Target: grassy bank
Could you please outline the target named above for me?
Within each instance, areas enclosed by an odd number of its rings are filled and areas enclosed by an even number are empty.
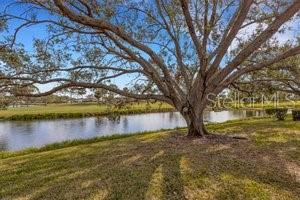
[[[169,105],[165,103],[153,103],[149,104],[143,103],[134,103],[122,108],[117,108],[109,107],[105,105],[89,104],[50,104],[46,106],[36,106],[16,108],[10,108],[7,110],[0,110],[0,120],[29,120],[48,119],[71,118],[77,118],[97,116],[115,115],[126,114],[136,114],[156,112],[165,112],[174,111],[174,108]],[[256,104],[232,104],[228,105],[227,109],[262,109],[275,107],[273,103],[267,103],[263,105],[258,103]],[[300,101],[294,103],[288,102],[283,102],[279,103],[278,107],[300,108]]]
[[[167,104],[153,103],[149,104],[143,103],[135,103],[122,108],[116,109],[118,108],[109,107],[105,105],[89,104],[52,104],[45,106],[36,106],[16,108],[10,108],[7,110],[0,110],[0,119],[5,120],[26,120],[47,119],[70,118],[76,118],[96,116],[127,114],[137,114],[141,113],[158,112],[171,111],[174,109]]]
[[[291,101],[289,102],[279,102],[276,106],[275,102],[271,102],[257,103],[239,103],[241,104],[235,103],[229,105],[229,106],[235,109],[260,109],[273,108],[280,107],[289,108],[294,109],[292,108],[299,109],[300,107],[300,101]]]
[[[251,119],[253,120],[233,121],[221,124],[209,125],[210,130],[221,134],[242,135],[250,139],[247,140],[192,140],[184,137],[185,130],[163,131],[156,133],[147,133],[123,137],[115,137],[107,138],[101,141],[97,140],[71,144],[63,144],[57,149],[53,147],[36,152],[27,152],[0,160],[0,199],[155,199],[297,199],[300,194],[299,188],[300,142],[300,123],[291,121],[279,122],[272,119]]]

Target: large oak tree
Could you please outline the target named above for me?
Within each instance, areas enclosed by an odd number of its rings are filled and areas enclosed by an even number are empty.
[[[30,59],[23,63],[23,67],[16,68],[7,64],[2,64],[1,79],[18,80],[26,84],[39,84],[56,83],[54,88],[44,93],[31,94],[37,96],[47,95],[70,87],[93,88],[101,88],[127,97],[139,99],[153,99],[169,103],[177,109],[185,119],[189,128],[188,135],[193,136],[203,136],[208,134],[204,127],[203,120],[203,112],[210,100],[238,79],[244,74],[270,67],[277,63],[294,56],[300,54],[299,42],[295,38],[299,36],[299,30],[294,26],[299,20],[300,0],[98,0],[19,0],[7,7],[1,14],[1,20],[9,25],[11,21],[19,21],[18,25],[9,39],[13,48],[23,29],[36,25],[46,24],[48,29],[48,38],[43,37],[35,41],[35,50]],[[131,87],[113,87],[110,80],[124,76],[131,77]],[[295,41],[277,43],[277,36],[284,36],[285,31],[292,31],[288,28],[293,26]],[[16,10],[11,7],[22,9],[21,13],[16,14]],[[286,49],[283,53],[282,46]]]

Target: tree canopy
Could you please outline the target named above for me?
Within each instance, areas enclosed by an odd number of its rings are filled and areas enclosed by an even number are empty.
[[[2,24],[9,24],[13,21],[18,21],[18,26],[12,31],[5,27],[11,34],[3,44],[9,46],[12,50],[23,48],[16,42],[23,29],[28,29],[35,25],[45,24],[48,30],[46,39],[37,37],[34,44],[35,49],[33,53],[26,52],[21,66],[17,66],[4,62],[1,68],[1,80],[20,81],[26,85],[56,83],[50,91],[30,94],[34,96],[48,95],[64,89],[72,87],[91,88],[101,88],[128,97],[138,99],[153,99],[166,102],[174,106],[183,116],[186,120],[189,128],[189,135],[200,136],[207,134],[203,124],[203,112],[208,102],[207,96],[218,94],[245,74],[271,67],[282,61],[300,54],[299,35],[299,19],[300,1],[296,0],[192,0],[51,0],[17,0],[2,10],[1,17]],[[111,80],[125,76],[130,77],[127,86],[114,87]],[[279,39],[285,36],[290,32],[296,37],[283,41]],[[17,13],[12,7],[22,8],[22,13]]]

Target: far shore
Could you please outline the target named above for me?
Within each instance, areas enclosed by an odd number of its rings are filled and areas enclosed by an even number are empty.
[[[92,103],[72,104],[50,104],[46,106],[40,105],[27,106],[23,107],[11,108],[11,107],[6,110],[0,110],[0,120],[4,121],[18,121],[16,120],[25,121],[35,120],[50,119],[62,119],[79,118],[88,117],[111,116],[119,115],[138,114],[150,113],[163,112],[172,112],[176,111],[173,107],[165,103],[155,102],[157,103],[149,103],[142,102],[138,103],[132,103],[119,108],[112,106],[101,104]],[[267,108],[272,108],[276,107],[274,103],[269,103],[264,105],[257,103],[255,104],[243,104],[237,105],[232,104],[228,106],[222,106],[215,109],[207,108],[208,111],[238,110],[263,110]],[[293,104],[289,102],[283,102],[276,105],[279,107],[284,107],[294,109],[300,109],[300,101],[298,101]]]

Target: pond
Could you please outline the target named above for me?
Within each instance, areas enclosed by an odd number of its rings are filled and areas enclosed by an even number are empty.
[[[19,150],[30,147],[40,147],[50,143],[59,142],[67,140],[81,139],[118,134],[134,133],[138,132],[159,130],[160,129],[167,129],[187,126],[184,120],[178,112],[167,112],[165,113],[154,113],[131,115],[123,115],[114,118],[110,117],[97,117],[74,119],[41,120],[37,121],[4,121],[0,122],[0,151],[12,151]],[[223,122],[229,120],[238,119],[256,116],[264,116],[264,111],[237,110],[217,112],[211,111],[205,112],[205,120],[208,122]]]

